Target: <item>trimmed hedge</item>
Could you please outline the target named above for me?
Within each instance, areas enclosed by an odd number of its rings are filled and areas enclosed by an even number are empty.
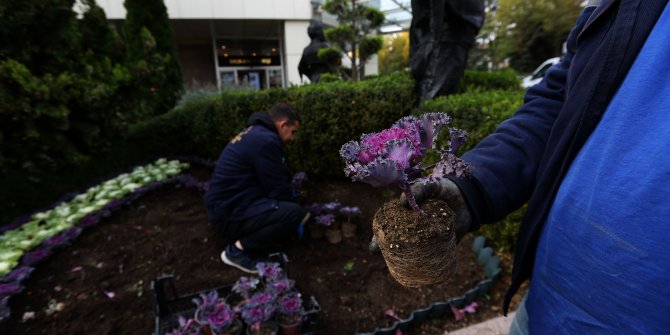
[[[460,93],[477,90],[516,90],[520,89],[520,81],[519,76],[513,69],[510,68],[497,71],[482,71],[466,70],[460,84]]]
[[[348,141],[359,138],[361,134],[382,130],[403,116],[409,115],[414,105],[413,81],[408,73],[396,73],[360,82],[342,81],[260,91],[234,92],[225,91],[219,96],[201,96],[185,103],[166,114],[137,125],[131,129],[131,139],[149,152],[158,155],[197,155],[213,159],[217,158],[226,143],[245,127],[245,120],[253,112],[266,110],[276,102],[288,102],[300,111],[303,122],[294,142],[287,147],[286,157],[292,169],[305,171],[311,176],[322,178],[331,177],[344,177],[342,170],[344,164],[339,155],[340,147]]]
[[[511,117],[518,107],[522,104],[524,91],[519,90],[495,90],[491,91],[477,91],[437,98],[426,102],[422,108],[416,111],[417,115],[427,112],[445,112],[453,118],[452,126],[458,128],[466,130],[469,137],[460,150],[466,151],[472,148],[485,137],[493,132],[501,122]],[[448,132],[443,132],[442,137],[438,139],[438,146],[446,144],[445,138],[448,136]]]

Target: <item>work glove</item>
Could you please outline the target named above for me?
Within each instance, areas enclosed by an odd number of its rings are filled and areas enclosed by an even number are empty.
[[[311,217],[311,213],[307,212],[301,221],[302,222],[298,225],[296,233],[297,239],[301,239],[304,236],[305,226],[307,222],[310,218]]]
[[[425,184],[419,183],[412,185],[411,189],[417,203],[420,204],[429,198],[439,199],[445,201],[450,208],[455,212],[455,225],[457,242],[459,242],[470,229],[472,225],[472,217],[469,209],[458,186],[454,182],[447,178],[443,178],[436,182],[430,182]],[[373,236],[368,249],[375,254],[380,252],[377,239]],[[400,201],[402,205],[409,206],[404,193],[400,196]]]

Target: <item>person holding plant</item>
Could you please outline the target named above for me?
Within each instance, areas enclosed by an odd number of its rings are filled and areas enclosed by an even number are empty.
[[[272,106],[269,111],[253,113],[247,121],[249,126],[229,142],[223,150],[216,164],[215,170],[204,198],[206,205],[208,217],[215,231],[230,243],[221,254],[221,258],[224,263],[249,273],[256,273],[256,263],[267,261],[266,257],[279,243],[288,239],[296,232],[303,216],[303,208],[294,201],[296,195],[291,186],[292,177],[284,161],[284,145],[292,141],[300,126],[301,121],[298,111],[293,107],[285,103],[279,103]]]
[[[670,328],[668,313],[670,309],[670,258],[665,256],[670,230],[670,177],[670,161],[667,157],[670,121],[667,110],[670,105],[670,64],[666,61],[670,53],[670,8],[666,1],[605,0],[589,2],[567,39],[567,53],[560,63],[550,68],[542,81],[527,91],[525,101],[512,118],[502,123],[498,129],[461,157],[471,168],[467,178],[449,178],[426,185],[416,184],[411,188],[416,200],[436,198],[445,200],[457,214],[459,235],[478,229],[481,224],[498,221],[526,203],[528,207],[518,235],[511,285],[502,306],[506,315],[512,297],[526,280],[530,280],[529,289],[513,321],[509,334],[663,334]]]

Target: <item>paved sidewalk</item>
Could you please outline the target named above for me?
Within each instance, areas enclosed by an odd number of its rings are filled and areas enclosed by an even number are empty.
[[[449,332],[446,332],[442,335],[503,335],[508,334],[509,328],[514,317],[515,312],[510,312],[507,317],[503,316],[498,317],[485,321],[481,323],[469,326],[468,327]]]

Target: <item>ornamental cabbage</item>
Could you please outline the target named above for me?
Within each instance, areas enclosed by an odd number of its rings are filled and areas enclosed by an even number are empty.
[[[388,186],[399,187],[407,197],[408,202],[415,212],[423,214],[416,203],[409,185],[416,180],[421,182],[436,181],[446,176],[463,177],[467,172],[468,168],[466,164],[456,156],[457,149],[466,139],[467,133],[461,129],[449,128],[450,140],[446,149],[438,151],[441,157],[439,162],[431,166],[423,167],[420,163],[429,149],[435,149],[435,140],[442,129],[450,123],[451,119],[446,113],[426,113],[419,117],[409,116],[401,118],[390,128],[377,133],[367,134],[362,135],[360,141],[350,141],[342,146],[340,153],[346,164],[344,173],[354,181],[361,181],[376,187]],[[423,176],[431,168],[433,173]]]

